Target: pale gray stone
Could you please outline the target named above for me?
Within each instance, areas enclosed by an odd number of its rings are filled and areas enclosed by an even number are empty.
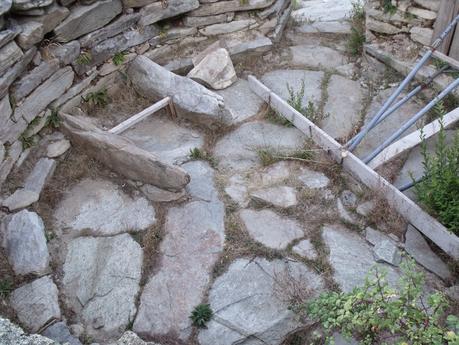
[[[275,0],[251,0],[244,2],[239,1],[241,0],[230,0],[228,1],[221,1],[210,3],[201,4],[198,9],[195,10],[190,13],[191,16],[209,16],[224,13],[238,11],[245,11],[265,8],[273,4]]]
[[[349,223],[354,224],[358,224],[358,219],[346,209],[342,202],[340,198],[338,198],[337,201],[337,207],[338,213],[341,219]]]
[[[244,56],[249,53],[253,53],[260,54],[270,50],[273,46],[273,42],[267,36],[257,35],[247,31],[248,32],[238,32],[224,37],[223,39],[225,43],[226,47],[230,54],[233,59],[240,56]]]
[[[48,158],[56,158],[60,156],[66,152],[71,146],[70,141],[66,140],[68,139],[64,139],[51,143],[47,148],[47,153],[46,153]]]
[[[309,169],[305,167],[303,167],[300,174],[298,178],[303,184],[305,186],[308,188],[313,189],[317,189],[324,188],[328,186],[330,181],[329,180],[327,176],[326,176],[322,173],[315,171]]]
[[[437,17],[437,13],[433,11],[412,6],[409,6],[407,10],[408,13],[413,15],[419,18],[431,21],[435,20]]]
[[[135,145],[130,139],[101,130],[91,124],[88,120],[67,115],[62,115],[65,119],[63,127],[69,135],[73,143],[78,145],[85,150],[89,154],[110,168],[122,175],[132,180],[154,185],[161,188],[174,191],[179,191],[185,187],[189,182],[189,176],[184,170],[179,167],[168,164],[157,158],[157,156]]]
[[[5,157],[5,148],[3,144],[3,143],[0,142],[0,164],[2,163]]]
[[[56,58],[60,61],[61,66],[67,65],[75,60],[80,54],[80,43],[77,41],[72,41],[65,44],[53,45],[46,48],[48,53],[51,57]]]
[[[63,268],[62,290],[66,305],[76,314],[78,319],[85,325],[87,334],[96,340],[120,336],[123,331],[134,317],[136,312],[136,307],[135,303],[141,277],[142,262],[143,258],[141,247],[129,234],[123,234],[112,237],[82,237],[72,240],[68,246],[68,251]]]
[[[14,41],[11,41],[0,49],[0,75],[1,75],[10,67],[17,61],[22,57],[23,53],[22,51]]]
[[[435,12],[439,10],[441,1],[439,0],[414,0],[414,3],[420,6]]]
[[[370,227],[366,227],[365,232],[365,239],[371,244],[375,246],[382,242],[387,241],[394,241],[386,234],[381,232]]]
[[[373,201],[367,201],[362,203],[357,206],[356,211],[359,215],[366,217],[373,211],[376,205],[375,204]]]
[[[336,281],[344,292],[350,292],[354,287],[363,286],[365,282],[366,277],[370,272],[373,267],[386,269],[388,282],[393,286],[397,283],[400,275],[398,271],[392,266],[381,264],[375,264],[371,247],[358,234],[338,225],[332,225],[323,227],[322,234],[323,240],[330,250],[329,261],[334,271],[333,276]]]
[[[7,208],[10,212],[27,207],[39,200],[39,194],[36,192],[24,189],[17,189],[16,191],[2,202],[2,206]]]
[[[45,276],[21,287],[13,291],[10,297],[10,302],[18,317],[22,324],[32,332],[36,332],[49,321],[55,319],[59,319],[61,316],[58,300],[58,290],[50,276]]]
[[[315,249],[310,240],[306,239],[301,241],[296,245],[292,248],[292,251],[297,254],[310,260],[316,260],[318,256],[316,249]]]
[[[52,4],[54,0],[13,0],[13,4],[12,9],[14,10],[23,11],[32,10],[38,8],[46,7]]]
[[[214,182],[214,172],[207,163],[197,161],[188,163],[183,166],[191,175],[191,182],[187,189],[192,198],[191,202],[168,210],[165,222],[165,237],[161,243],[159,252],[161,265],[156,273],[150,276],[141,296],[139,310],[132,329],[140,335],[145,337],[173,332],[181,339],[186,341],[191,333],[191,321],[189,317],[194,307],[202,301],[210,280],[212,269],[223,249],[224,237],[224,205],[220,200]]]
[[[229,179],[228,184],[225,188],[225,192],[231,199],[242,207],[246,207],[249,203],[248,196],[248,192],[247,181],[240,175],[234,175]]]
[[[82,47],[92,48],[99,43],[107,39],[115,36],[119,34],[132,28],[136,24],[140,17],[140,13],[129,14],[123,15],[111,23],[105,26],[98,30],[92,32],[80,38],[79,41]]]
[[[303,82],[305,86],[302,101],[303,106],[307,106],[310,101],[317,107],[319,106],[321,99],[321,86],[324,75],[324,73],[322,72],[298,70],[278,70],[269,72],[262,77],[261,81],[275,93],[285,100],[290,98],[289,88],[296,93],[302,89]]]
[[[233,116],[232,123],[238,123],[246,120],[258,114],[261,107],[264,103],[262,99],[255,94],[250,88],[249,83],[243,79],[239,79],[231,86],[223,90],[219,90],[217,93],[223,97],[225,104],[229,109]]]
[[[312,0],[301,2],[298,7],[293,11],[292,16],[293,19],[298,22],[325,22],[342,21],[346,20],[349,14],[352,10],[353,0],[336,0],[331,3],[327,0]]]
[[[51,107],[54,108],[59,108],[62,106],[61,110],[65,111],[65,105],[79,94],[90,86],[92,81],[97,77],[97,73],[93,73],[79,82],[75,84],[65,93],[55,101],[51,103]]]
[[[192,10],[197,9],[200,5],[198,0],[190,0],[186,1],[178,0],[169,0],[166,7],[160,2],[155,2],[142,8],[140,12],[141,16],[139,23],[140,25],[144,26],[152,24],[164,19],[176,16],[183,13],[188,12]]]
[[[196,27],[208,26],[209,25],[225,22],[229,22],[233,20],[234,16],[234,12],[227,12],[229,13],[225,13],[212,16],[206,16],[198,17],[186,16],[183,20],[185,26]]]
[[[68,327],[65,322],[57,322],[53,324],[44,331],[43,330],[42,334],[47,337],[63,344],[74,345],[82,345],[82,343],[75,337],[71,334]]]
[[[335,138],[344,138],[350,135],[361,119],[361,113],[364,96],[364,92],[359,82],[347,79],[337,75],[333,75],[330,80],[328,87],[328,98],[324,110],[325,114],[327,115],[323,122],[322,129]]]
[[[122,11],[122,5],[120,0],[102,0],[94,3],[94,4],[87,6],[78,5],[72,8],[72,12],[60,25],[55,28],[56,40],[60,42],[68,42],[90,32],[97,30],[107,24]]]
[[[36,117],[31,125],[29,124],[27,128],[22,134],[23,138],[28,138],[32,137],[40,132],[47,124],[48,118],[52,115],[52,111],[50,109],[46,109],[46,110],[42,112]]]
[[[198,338],[200,345],[216,345],[248,344],[259,345],[265,344],[278,345],[282,344],[286,336],[303,326],[289,308],[293,291],[292,287],[295,283],[310,294],[306,299],[315,297],[325,288],[321,277],[300,263],[287,260],[276,260],[270,261],[260,258],[254,259],[239,259],[232,263],[226,272],[215,280],[209,294],[209,303],[215,314],[212,320],[207,324],[207,328],[203,329],[199,332]]]
[[[347,21],[338,21],[322,22],[309,22],[303,23],[294,30],[298,31],[296,32],[309,34],[313,33],[317,33],[347,34],[351,34],[351,24]]]
[[[285,208],[296,206],[298,203],[296,190],[294,188],[287,186],[278,186],[254,191],[250,193],[250,197],[255,203],[268,204],[272,205],[276,207]]]
[[[50,32],[66,18],[71,12],[66,7],[60,6],[54,3],[54,4],[50,6],[45,8],[45,14],[41,16],[34,16],[33,20],[42,24],[43,26],[43,34],[46,34]]]
[[[225,107],[222,97],[208,90],[192,80],[174,74],[143,56],[138,56],[130,65],[127,72],[129,77],[132,82],[135,89],[143,96],[152,99],[159,97],[163,97],[170,96],[177,107],[182,109],[187,112],[191,113],[192,118],[209,125],[210,122],[230,123],[232,117],[229,111]]]
[[[0,3],[0,16],[5,14],[6,13],[11,9],[12,5],[12,0],[5,0]]]
[[[144,231],[156,223],[155,211],[145,198],[140,197],[132,198],[122,192],[119,187],[109,181],[101,180],[93,180],[85,179],[66,192],[62,200],[58,205],[54,215],[56,226],[67,229],[78,234],[85,232],[97,236],[103,236],[114,235],[125,232],[139,232]]]
[[[405,249],[408,254],[421,265],[444,280],[448,280],[452,278],[451,272],[448,267],[430,248],[427,242],[419,231],[410,224],[409,223],[407,231],[405,235]]]
[[[5,29],[1,31],[0,32],[0,47],[2,47],[13,40],[19,33],[20,32],[20,28],[16,27],[12,27],[10,28]]]
[[[12,323],[8,320],[0,317],[0,343],[3,345],[59,345],[59,344],[49,339],[39,335],[34,334],[32,335],[26,335],[22,329]]]
[[[8,216],[2,221],[2,245],[6,250],[9,262],[16,274],[23,275],[32,273],[39,275],[45,274],[48,271],[49,257],[45,235],[43,221],[36,213],[23,210],[19,212]]]
[[[237,78],[236,72],[228,52],[225,48],[220,48],[205,56],[186,76],[204,85],[216,90],[224,89],[236,82]]]
[[[9,146],[7,150],[7,154],[3,161],[0,165],[0,186],[5,181],[12,169],[16,161],[17,161],[21,154],[23,150],[22,149],[22,144],[19,140],[14,142]]]
[[[352,191],[348,190],[344,190],[341,194],[341,200],[344,206],[347,207],[355,207],[357,204],[357,197]]]
[[[111,343],[111,345],[161,345],[153,342],[146,342],[137,336],[134,332],[130,331],[126,331],[121,338],[116,341],[115,343]]]
[[[165,190],[159,188],[151,185],[146,184],[148,185],[143,185],[140,189],[148,199],[154,202],[168,202],[180,200],[186,196],[186,192],[185,191],[177,192],[172,192]]]
[[[72,84],[74,76],[74,73],[71,67],[65,67],[56,72],[42,84],[37,88],[25,99],[23,103],[16,108],[15,112],[15,116],[17,119],[21,117],[29,123],[53,101],[61,96]]]
[[[32,70],[28,73],[23,75],[14,85],[13,90],[13,94],[16,101],[18,102],[28,95],[45,80],[58,70],[59,66],[59,61],[56,59],[48,61],[44,61],[38,66]]]
[[[199,30],[202,35],[209,36],[213,36],[226,34],[234,32],[248,29],[256,26],[257,22],[255,19],[244,19],[242,20],[237,20],[227,23],[220,23],[207,26]]]
[[[142,7],[150,4],[156,1],[157,0],[122,0],[123,2],[123,6],[126,8],[131,8]]]
[[[334,345],[359,345],[359,342],[353,338],[348,338],[343,336],[341,333],[335,332],[334,334],[333,332],[333,337]]]
[[[245,123],[235,130],[229,133],[219,140],[216,145],[214,151],[214,156],[218,159],[220,167],[238,170],[245,170],[252,167],[260,166],[258,150],[270,150],[276,153],[289,153],[301,149],[304,144],[304,138],[302,133],[295,128],[290,128],[276,125],[262,121]]]
[[[347,63],[346,58],[343,54],[333,49],[324,46],[310,45],[297,45],[289,48],[292,55],[292,59],[291,63],[295,66],[307,67],[320,68],[331,69],[336,68],[342,65]]]
[[[139,147],[156,155],[162,160],[171,164],[182,163],[189,159],[190,151],[195,148],[202,149],[204,144],[204,138],[202,134],[193,129],[180,126],[168,117],[164,116],[152,116],[124,132],[123,135],[131,140]]]
[[[240,216],[249,234],[257,241],[270,248],[281,250],[286,248],[289,243],[298,238],[304,237],[304,232],[299,224],[295,221],[279,216],[272,211],[268,210],[255,211],[253,210],[241,210]]]
[[[428,28],[417,27],[413,27],[410,31],[410,36],[413,41],[420,43],[423,45],[427,46],[431,44],[433,35],[433,30]]]
[[[384,22],[375,19],[371,17],[367,17],[366,22],[366,28],[374,32],[382,34],[393,35],[409,31],[409,29],[404,27],[398,27],[394,25]]]
[[[5,72],[0,78],[0,98],[4,97],[8,93],[8,89],[17,77],[21,75],[28,65],[32,60],[37,50],[34,46],[32,48],[25,52],[21,59]]]
[[[373,249],[375,260],[378,262],[382,262],[390,264],[394,266],[399,266],[402,259],[401,254],[394,242],[389,240],[385,240],[376,244]]]
[[[37,163],[32,171],[25,181],[24,185],[24,189],[35,192],[40,195],[44,187],[47,182],[52,176],[56,167],[56,161],[52,159],[45,158],[41,158]]]
[[[20,24],[21,31],[17,37],[16,40],[18,44],[22,49],[26,50],[38,43],[43,39],[44,35],[44,24],[34,21],[25,21]]]

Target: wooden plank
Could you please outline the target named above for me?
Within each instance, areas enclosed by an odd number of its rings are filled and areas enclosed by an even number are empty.
[[[456,60],[459,60],[459,26],[457,26],[454,32],[454,36],[453,37],[448,55],[452,58]]]
[[[375,169],[406,151],[422,143],[421,132],[426,140],[438,133],[441,127],[440,124],[440,119],[438,119],[425,126],[425,127],[410,134],[389,146],[373,159],[368,165],[370,168]],[[445,115],[442,120],[444,128],[446,128],[459,121],[459,108],[456,109]]]
[[[434,51],[433,54],[433,56],[441,60],[446,63],[447,63],[452,67],[458,70],[459,70],[459,61],[438,51]]]
[[[432,38],[432,43],[439,37],[456,15],[459,9],[459,0],[442,0],[436,21],[434,25],[434,30]],[[444,40],[437,50],[445,54],[448,54],[454,32],[454,29]]]
[[[166,97],[149,107],[145,109],[139,113],[133,116],[126,120],[109,130],[109,132],[115,134],[119,134],[125,131],[129,128],[133,126],[159,110],[169,105],[171,101],[170,97]]]
[[[395,208],[402,216],[444,251],[456,260],[459,259],[459,238],[449,231],[435,219],[422,210],[419,206],[407,197],[391,184],[366,165],[358,158],[351,153],[345,150],[340,144],[321,129],[297,111],[253,76],[249,76],[248,79],[251,89],[281,115],[293,123],[292,124],[307,136],[313,139],[315,143],[328,152],[332,158],[342,165],[345,170],[349,172],[367,186],[385,197],[391,206]]]

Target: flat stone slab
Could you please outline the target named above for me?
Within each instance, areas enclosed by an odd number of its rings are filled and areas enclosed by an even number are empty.
[[[75,337],[71,334],[69,329],[65,322],[60,321],[60,322],[55,323],[46,329],[42,334],[47,337],[61,343],[67,343],[70,345],[82,345],[82,343]]]
[[[53,319],[59,319],[61,316],[58,299],[58,290],[50,276],[45,276],[21,287],[13,291],[10,297],[10,304],[15,311],[20,321],[26,328],[32,332],[36,332],[49,321]]]
[[[64,198],[59,204],[54,215],[56,226],[78,234],[82,233],[99,236],[113,235],[125,232],[137,232],[144,231],[156,223],[155,211],[146,198],[140,197],[132,198],[124,193],[119,187],[110,181],[85,179],[64,194]]]
[[[324,111],[327,116],[322,123],[322,129],[335,138],[344,138],[350,135],[361,118],[361,112],[363,105],[364,91],[361,87],[359,82],[347,79],[337,75],[333,75],[330,80],[328,87],[328,98],[325,106]]]
[[[405,248],[406,252],[414,258],[417,262],[428,270],[437,275],[444,280],[448,280],[452,278],[451,272],[449,271],[448,267],[430,248],[427,242],[418,230],[411,225],[409,225],[405,237]]]
[[[322,234],[323,240],[330,250],[329,261],[334,271],[333,275],[334,279],[339,285],[344,292],[350,292],[354,287],[363,286],[365,282],[366,276],[370,273],[373,267],[381,268],[387,271],[387,278],[389,283],[393,286],[397,283],[400,275],[398,271],[392,266],[375,262],[372,249],[357,233],[348,230],[342,226],[337,225],[323,227]]]
[[[204,139],[202,134],[195,130],[177,125],[174,121],[162,116],[160,117],[152,116],[126,131],[122,135],[127,137],[140,147],[145,150],[153,153],[162,160],[171,164],[183,162],[189,158],[190,150],[196,148],[202,149],[204,143]]]
[[[53,341],[43,336],[37,334],[27,335],[21,328],[14,324],[9,320],[5,318],[0,317],[0,343],[7,345],[58,345]]]
[[[239,259],[232,263],[226,273],[216,279],[209,293],[209,303],[215,315],[204,330],[199,331],[198,340],[201,345],[265,344],[280,345],[286,336],[301,326],[294,313],[289,310],[289,282],[295,281],[306,291],[311,291],[311,297],[317,296],[323,289],[323,282],[319,276],[298,262],[277,260],[269,261],[259,258],[253,260],[245,259]]]
[[[325,46],[309,45],[297,45],[289,48],[292,58],[291,63],[295,66],[310,67],[314,68],[333,69],[338,67],[347,63],[345,55],[338,51],[331,48]]]
[[[296,221],[282,217],[270,210],[263,210],[259,211],[249,210],[242,210],[239,214],[250,236],[255,240],[270,248],[281,250],[286,248],[290,242],[296,239],[302,238],[305,234],[302,228]]]
[[[302,100],[303,106],[306,107],[311,100],[315,106],[319,106],[322,94],[321,89],[322,81],[324,76],[324,72],[316,71],[292,70],[277,70],[266,73],[261,79],[262,83],[271,89],[275,93],[285,100],[289,100],[290,96],[287,85],[294,93],[298,93],[301,89],[304,81],[304,94]]]
[[[306,239],[301,241],[296,245],[292,248],[293,252],[297,254],[310,260],[314,260],[317,259],[318,255],[316,250],[310,240]]]
[[[317,189],[324,188],[328,186],[330,181],[328,177],[322,173],[309,169],[305,167],[302,167],[301,170],[300,174],[297,178],[308,188],[313,189]]]
[[[47,157],[52,158],[56,158],[60,156],[66,152],[71,146],[70,142],[66,139],[62,139],[52,143],[47,147]]]
[[[422,109],[422,106],[413,99],[411,99],[377,126],[369,132],[357,147],[354,152],[360,158],[364,157],[370,153],[379,145],[399,128],[401,124],[405,123],[407,121],[415,114]],[[366,116],[365,115],[364,126],[368,123],[380,109],[385,102],[395,90],[394,87],[381,91],[373,98]],[[418,129],[413,125],[403,134],[406,135]],[[402,94],[397,100],[398,101],[406,95]]]
[[[2,202],[2,206],[8,208],[9,211],[13,211],[27,207],[39,200],[39,194],[35,192],[24,189],[18,189],[10,196]]]
[[[298,204],[296,189],[288,186],[278,186],[276,187],[266,188],[261,190],[253,191],[250,195],[251,199],[256,203],[269,204],[275,206],[275,207],[286,208],[294,206]]]
[[[132,329],[141,336],[147,337],[157,334],[165,334],[172,332],[178,335],[180,339],[186,341],[191,334],[191,321],[189,317],[194,307],[201,303],[210,280],[212,269],[223,249],[224,239],[224,205],[219,199],[214,180],[214,172],[207,163],[199,161],[193,161],[182,166],[191,176],[191,181],[187,189],[192,199],[189,203],[181,206],[170,208],[167,213],[165,223],[165,236],[159,248],[161,266],[155,274],[151,275],[143,290],[140,300],[139,310]]]
[[[377,262],[384,262],[395,266],[399,266],[402,260],[401,254],[394,242],[389,240],[385,240],[376,244],[373,249],[375,258]]]
[[[276,152],[291,152],[297,150],[302,149],[304,144],[304,137],[302,133],[295,128],[290,128],[276,125],[263,121],[257,121],[244,124],[218,141],[214,150],[214,156],[218,159],[220,167],[238,170],[245,170],[252,167],[260,166],[257,150],[266,149]]]
[[[297,27],[296,31],[300,33],[308,33],[306,34],[315,33],[323,33],[346,34],[351,34],[351,26],[349,22],[345,21],[330,21],[328,22],[320,22],[304,23]]]
[[[118,336],[125,330],[130,321],[134,319],[136,308],[135,302],[139,287],[143,258],[141,246],[128,234],[122,234],[117,236],[100,238],[90,237],[82,237],[72,240],[68,246],[68,250],[63,269],[62,290],[66,304],[76,315],[80,322],[84,324],[87,334],[96,339]]]
[[[254,116],[259,112],[260,108],[264,103],[262,99],[252,92],[247,81],[243,79],[239,79],[237,82],[226,89],[218,91],[217,94],[221,95],[224,99],[225,104],[230,110],[233,115],[232,123],[238,123],[246,120]]]
[[[353,0],[311,0],[307,1],[301,1],[297,9],[292,12],[292,18],[298,22],[326,22],[345,21],[352,9]]]
[[[40,194],[44,187],[46,183],[52,176],[56,167],[56,161],[52,159],[45,158],[41,158],[37,163],[30,174],[26,179],[24,185],[24,189],[35,192],[35,193]]]

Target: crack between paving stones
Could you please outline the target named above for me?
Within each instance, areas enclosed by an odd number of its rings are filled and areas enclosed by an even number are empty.
[[[226,327],[231,330],[238,333],[243,336],[247,338],[249,337],[253,337],[258,340],[265,344],[269,345],[269,343],[268,343],[256,335],[257,334],[250,333],[239,327],[224,319],[217,316],[214,316],[214,321],[223,326]],[[241,342],[239,341],[235,343],[233,344],[237,344]],[[242,339],[243,342],[247,339]]]

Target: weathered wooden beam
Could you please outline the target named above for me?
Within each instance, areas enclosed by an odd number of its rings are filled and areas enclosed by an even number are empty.
[[[433,56],[448,64],[452,67],[459,70],[459,61],[442,53],[438,51],[434,51],[433,54]]]
[[[445,115],[442,120],[438,119],[432,122],[420,129],[408,135],[389,146],[385,149],[368,164],[369,168],[375,169],[406,151],[418,145],[422,142],[421,133],[426,140],[439,132],[441,127],[440,122],[441,120],[445,129],[458,121],[459,121],[459,108],[456,109]]]
[[[109,132],[115,134],[119,134],[125,131],[136,124],[163,108],[170,105],[171,100],[170,97],[166,97],[161,100],[147,108],[135,115],[126,120],[109,130]]]
[[[459,7],[459,0],[442,0],[440,6],[437,18],[434,24],[434,30],[432,38],[432,42],[436,40],[445,29],[457,14]],[[454,33],[454,29],[444,40],[437,50],[443,53],[448,54],[453,37]]]
[[[403,217],[454,259],[459,259],[459,238],[449,231],[435,219],[429,215],[424,211],[415,203],[350,152],[346,151],[340,144],[321,129],[297,111],[253,76],[249,76],[248,79],[251,89],[281,115],[290,121],[296,127],[323,149],[328,152],[331,157],[343,166],[344,170],[349,172],[367,186],[386,198],[390,205],[396,209]]]

